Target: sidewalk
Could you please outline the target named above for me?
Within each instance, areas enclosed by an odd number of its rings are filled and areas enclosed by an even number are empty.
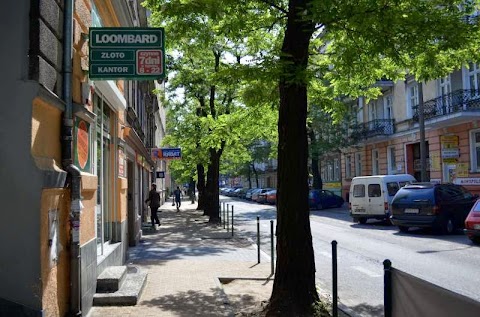
[[[228,281],[232,279],[254,283],[255,279],[260,280],[265,286],[270,275],[271,265],[267,256],[262,255],[261,264],[257,264],[257,250],[250,240],[241,237],[238,233],[232,238],[230,233],[221,226],[207,225],[208,217],[202,216],[202,212],[196,210],[197,204],[184,200],[178,213],[169,200],[160,208],[159,217],[162,225],[155,230],[144,228],[142,241],[138,246],[129,248],[127,265],[133,265],[148,272],[147,281],[137,306],[93,307],[88,315],[90,317],[100,317],[139,316],[143,317],[172,316],[234,316],[238,311],[239,306],[256,304],[254,294],[231,294],[227,296],[226,286],[219,281]],[[269,287],[268,299],[273,281],[269,280]]]

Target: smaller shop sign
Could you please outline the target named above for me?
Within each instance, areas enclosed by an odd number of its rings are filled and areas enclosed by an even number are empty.
[[[341,189],[341,183],[339,182],[331,182],[329,183],[324,183],[323,185],[323,189]]]
[[[77,118],[75,120],[75,131],[74,154],[74,162],[81,170],[86,172],[90,172],[90,124],[84,120]]]
[[[459,149],[457,148],[446,148],[442,149],[442,159],[447,159],[458,158],[459,156]]]
[[[156,178],[165,178],[165,172],[163,171],[157,171],[156,174]]]
[[[172,159],[181,159],[181,148],[155,148],[157,149],[152,149],[152,158],[155,159],[169,160]]]
[[[118,173],[120,177],[126,177],[126,167],[125,169],[126,163],[126,156],[123,147],[119,147],[118,150]]]
[[[455,178],[454,183],[459,185],[468,186],[480,186],[480,178]]]

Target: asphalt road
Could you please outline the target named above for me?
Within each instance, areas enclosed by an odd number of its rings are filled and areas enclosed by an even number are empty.
[[[332,284],[332,250],[331,241],[337,240],[338,278],[338,286],[339,306],[354,316],[383,316],[383,260],[390,259],[393,267],[452,291],[480,301],[480,293],[477,288],[480,283],[480,247],[473,245],[461,232],[448,236],[438,236],[427,230],[412,230],[408,233],[400,233],[396,227],[385,223],[371,220],[366,225],[356,224],[351,221],[347,208],[343,207],[311,212],[311,226],[317,273],[316,274],[317,283],[322,291],[331,292]],[[221,201],[234,207],[235,230],[240,230],[249,235],[253,242],[257,242],[257,216],[260,217],[261,250],[270,256],[270,220],[276,221],[275,207],[222,196]]]

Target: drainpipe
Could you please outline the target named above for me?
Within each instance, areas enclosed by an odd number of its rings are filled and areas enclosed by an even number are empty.
[[[63,49],[63,99],[65,103],[65,109],[62,124],[62,136],[61,140],[62,148],[62,165],[67,173],[67,180],[65,185],[70,188],[71,197],[70,216],[71,233],[70,252],[70,316],[81,316],[81,299],[80,284],[81,280],[80,275],[80,250],[79,246],[80,228],[80,213],[83,207],[81,201],[81,191],[80,187],[81,177],[80,171],[77,167],[73,165],[73,156],[72,149],[73,141],[72,78],[73,16],[74,0],[65,0],[64,4]]]

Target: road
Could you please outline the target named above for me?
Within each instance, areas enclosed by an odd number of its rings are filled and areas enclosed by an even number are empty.
[[[393,267],[455,292],[480,301],[480,293],[477,288],[480,283],[479,267],[480,263],[480,247],[475,246],[460,232],[454,235],[446,236],[435,235],[427,230],[412,230],[408,233],[400,233],[396,227],[385,223],[371,220],[366,225],[356,224],[352,222],[347,209],[343,207],[311,212],[311,225],[316,267],[316,281],[322,291],[331,293],[332,283],[331,244],[332,240],[337,240],[338,266],[338,286],[339,306],[354,316],[383,316],[383,260],[390,259]],[[242,231],[256,243],[257,222],[255,217],[260,216],[261,249],[270,256],[270,220],[276,221],[275,206],[263,205],[234,198],[221,196],[221,201],[234,207],[235,230]]]

